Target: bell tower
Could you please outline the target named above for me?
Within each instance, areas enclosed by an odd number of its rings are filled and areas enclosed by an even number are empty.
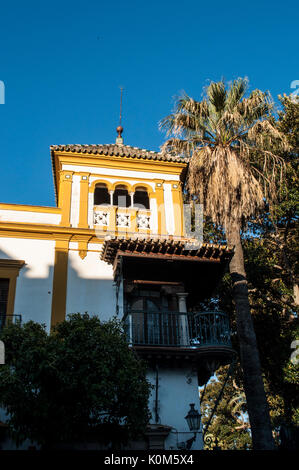
[[[92,230],[96,230],[97,234],[116,236],[120,234],[130,236],[136,235],[181,237],[184,235],[183,220],[182,183],[187,165],[184,159],[123,145],[122,126],[118,126],[117,144],[105,145],[59,145],[51,147],[53,169],[57,198],[57,203],[62,212],[61,226]]]

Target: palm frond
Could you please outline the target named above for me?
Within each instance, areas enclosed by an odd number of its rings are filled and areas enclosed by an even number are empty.
[[[171,152],[190,157],[187,179],[187,188],[191,195],[198,195],[204,203],[205,212],[218,224],[227,227],[233,220],[241,224],[264,208],[265,198],[274,199],[277,194],[277,187],[283,179],[284,171],[284,162],[278,155],[278,149],[287,149],[287,142],[273,123],[272,115],[273,103],[270,94],[255,89],[249,96],[245,97],[249,80],[240,78],[231,83],[227,90],[223,81],[212,83],[206,88],[206,97],[199,102],[190,97],[185,93],[177,100],[175,112],[161,121],[160,127],[167,132],[168,139],[162,147],[163,151]]]
[[[239,78],[236,80],[234,80],[231,86],[228,91],[227,95],[226,108],[228,112],[233,113],[234,108],[237,107],[238,103],[242,100],[248,87],[248,79],[246,78]]]
[[[224,82],[220,81],[222,82],[216,82],[218,83],[213,82],[208,86],[207,91],[207,95],[209,100],[209,104],[213,106],[216,113],[220,113],[225,109],[227,94]]]

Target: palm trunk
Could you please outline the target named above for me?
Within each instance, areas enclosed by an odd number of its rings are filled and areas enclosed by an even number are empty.
[[[229,244],[235,246],[235,253],[230,263],[230,272],[233,285],[233,296],[236,308],[237,329],[240,348],[240,357],[244,378],[244,385],[252,436],[253,450],[274,450],[274,442],[272,434],[269,412],[262,376],[256,337],[250,312],[250,307],[248,295],[248,288],[244,263],[243,252],[240,235],[240,228],[238,223],[229,227],[227,231],[227,240]]]

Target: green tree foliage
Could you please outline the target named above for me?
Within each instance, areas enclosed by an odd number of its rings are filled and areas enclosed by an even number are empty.
[[[139,435],[145,429],[149,416],[147,404],[151,386],[146,382],[144,365],[129,348],[120,323],[114,319],[102,324],[99,318],[87,315],[73,314],[65,321],[59,324],[49,336],[46,332],[44,326],[31,321],[23,325],[9,325],[3,330],[1,338],[6,345],[6,365],[0,367],[0,403],[9,416],[8,423],[13,436],[19,443],[28,438],[42,446],[49,447],[60,443],[96,441],[108,445],[118,446],[122,443]]]
[[[289,301],[292,292],[286,280],[276,279],[280,271],[277,267],[277,252],[270,249],[264,239],[258,238],[246,238],[243,242],[246,269],[248,280],[251,311],[259,349],[264,382],[276,444],[280,444],[279,433],[282,425],[290,427],[299,426],[299,366],[291,362],[291,345],[294,340],[299,338],[298,307]],[[231,411],[231,403],[241,404],[240,410],[245,417],[247,410],[243,386],[242,375],[238,366],[234,377],[229,379],[213,420],[207,433],[218,439],[218,446],[224,449],[242,449],[250,446],[250,430],[248,420],[243,428]],[[239,348],[233,311],[234,307],[231,294],[232,288],[230,277],[226,275],[219,289],[221,308],[231,314],[233,335],[232,337],[234,349],[238,352]],[[227,368],[217,370],[217,379],[208,384],[202,405],[205,415],[210,414],[223,383]],[[204,417],[202,422],[206,424],[208,418]],[[205,446],[210,449],[215,442]]]
[[[223,391],[223,394],[220,400],[215,413],[208,428],[206,429],[207,425],[217,399],[221,391],[222,386],[228,373],[229,366],[221,367],[206,387],[203,396],[203,389],[201,392],[203,399],[201,404],[202,418],[203,425],[206,430],[204,442],[204,448],[207,450],[214,450],[216,445],[223,450],[242,450],[251,449],[251,439],[246,404],[246,399],[243,386],[241,369],[239,364],[235,367],[233,375],[230,375]]]
[[[289,150],[280,154],[286,166],[285,177],[275,203],[264,213],[249,224],[249,230],[243,233],[242,241],[249,291],[251,313],[257,338],[265,387],[276,444],[280,443],[279,431],[283,425],[291,429],[299,425],[299,365],[291,362],[292,342],[299,339],[298,300],[298,255],[299,247],[298,224],[299,182],[298,174],[299,132],[299,103],[284,95],[280,100],[282,107],[274,124],[286,137],[290,145]],[[231,412],[231,403],[240,405],[241,416],[246,417],[247,410],[243,392],[242,375],[237,367],[236,376],[228,381],[224,394],[207,433],[213,435],[214,441],[206,444],[207,449],[213,447],[217,436],[219,448],[228,449],[241,449],[247,447],[250,441],[248,422],[244,422],[245,426],[239,425]],[[217,379],[208,384],[202,405],[205,415],[211,412],[224,380],[226,368],[221,368],[217,373]],[[233,332],[236,328],[233,314],[234,308],[232,294],[232,284],[229,276],[225,276],[219,290],[222,308],[231,314]],[[215,230],[211,223],[206,223],[205,237],[213,237],[213,230],[219,240],[221,232]],[[233,338],[235,350],[239,348],[237,334]],[[204,416],[203,423],[207,423],[208,417]]]

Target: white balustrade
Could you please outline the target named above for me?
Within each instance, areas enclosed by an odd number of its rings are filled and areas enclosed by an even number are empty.
[[[130,228],[131,224],[131,218],[132,210],[136,212],[136,221],[137,229],[145,230],[149,230],[151,227],[151,210],[134,209],[130,208],[126,209],[122,209],[116,208],[116,226],[123,228]],[[113,216],[111,210],[115,206],[108,206],[101,209],[100,206],[94,206],[93,219],[93,224],[101,226],[109,226],[110,220],[110,216]]]

